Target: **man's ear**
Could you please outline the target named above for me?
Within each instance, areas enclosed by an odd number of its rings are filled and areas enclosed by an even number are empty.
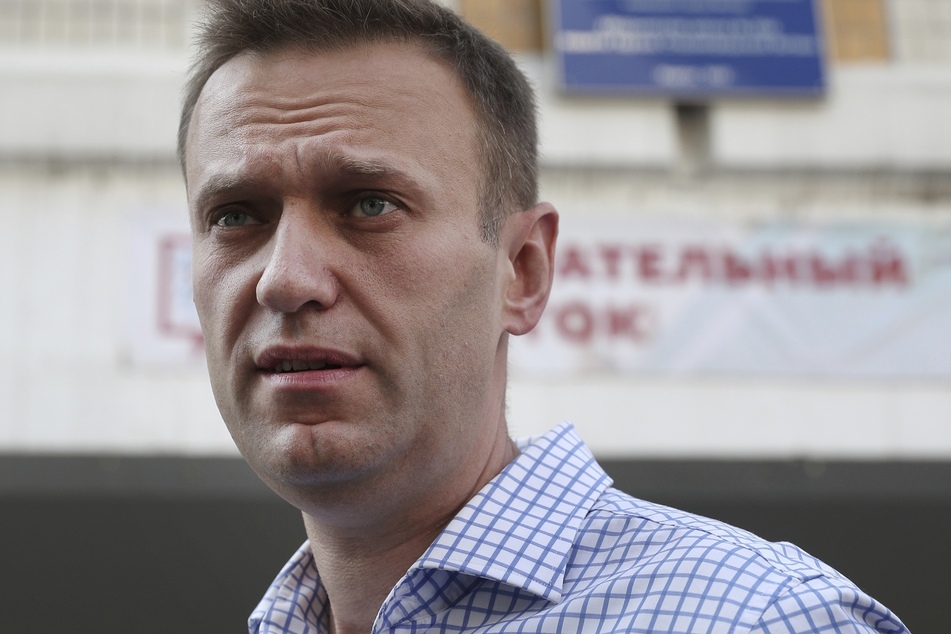
[[[503,225],[501,249],[506,250],[511,273],[507,282],[503,303],[502,326],[509,334],[520,335],[529,332],[538,322],[548,300],[554,272],[555,245],[558,231],[558,213],[549,203],[540,203],[529,209],[509,215]]]

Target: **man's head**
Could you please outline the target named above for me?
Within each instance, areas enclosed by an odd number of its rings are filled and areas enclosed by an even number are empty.
[[[218,406],[242,454],[270,487],[310,515],[348,526],[415,509],[448,515],[499,470],[507,439],[504,416],[507,336],[529,331],[541,316],[550,288],[557,215],[546,203],[507,204],[490,240],[485,240],[485,177],[486,151],[485,111],[459,73],[466,50],[460,50],[458,64],[433,53],[438,43],[415,37],[350,38],[322,47],[281,38],[278,44],[246,48],[217,61],[196,90],[182,142],[194,241],[193,262],[195,301],[205,338],[209,370]],[[344,13],[323,12],[352,26],[352,6],[390,5],[393,0],[326,0]],[[397,2],[412,16],[456,20],[428,6]],[[506,174],[521,167],[508,156],[497,169]],[[492,129],[510,130],[507,121]]]
[[[453,69],[465,88],[477,119],[481,170],[482,234],[485,241],[495,241],[503,215],[530,207],[537,199],[537,139],[534,98],[530,85],[504,50],[449,10],[427,0],[210,0],[198,38],[198,55],[187,84],[180,123],[178,146],[183,169],[187,160],[187,138],[194,107],[205,84],[212,74],[230,59],[243,52],[261,53],[290,48],[324,52],[383,42],[412,42]]]

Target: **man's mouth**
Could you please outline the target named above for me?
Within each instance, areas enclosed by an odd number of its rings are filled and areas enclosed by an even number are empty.
[[[341,365],[334,364],[323,361],[284,360],[273,367],[274,373],[286,373],[306,371],[340,369]]]
[[[275,375],[311,372],[321,372],[357,370],[366,364],[361,357],[339,350],[309,346],[295,346],[273,345],[255,354],[254,363],[258,371]],[[332,376],[328,373],[325,378]]]

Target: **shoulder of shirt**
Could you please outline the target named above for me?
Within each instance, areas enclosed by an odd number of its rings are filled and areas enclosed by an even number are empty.
[[[590,522],[615,520],[630,523],[632,531],[671,531],[679,534],[678,539],[696,539],[707,545],[715,544],[730,549],[737,555],[758,559],[777,574],[799,582],[818,577],[825,577],[852,585],[848,580],[833,568],[788,542],[771,542],[750,532],[721,521],[636,498],[614,488],[608,488],[590,510],[586,519]]]
[[[529,468],[546,462],[548,454],[556,456],[572,454],[584,459],[575,468],[595,482],[606,482],[606,486],[593,486],[586,491],[594,496],[588,504],[575,507],[575,512],[581,514],[575,545],[585,553],[575,559],[575,565],[585,565],[596,549],[635,574],[645,563],[678,567],[678,575],[699,560],[713,565],[721,579],[740,570],[748,573],[745,578],[762,588],[770,586],[780,593],[812,579],[821,584],[824,578],[836,586],[855,587],[850,581],[829,566],[790,543],[768,541],[747,531],[717,520],[636,498],[610,486],[610,480],[593,458],[570,423],[564,423],[536,441],[523,441],[520,446],[529,454],[538,449]],[[706,571],[698,571],[691,579],[706,578]],[[569,480],[578,479],[573,472]],[[557,469],[565,470],[559,462]]]
[[[586,514],[577,543],[598,544],[598,548],[611,550],[611,560],[629,559],[630,575],[642,575],[645,566],[655,572],[661,570],[688,583],[697,580],[706,592],[715,578],[720,581],[725,597],[731,594],[729,588],[737,586],[759,596],[745,606],[753,611],[747,625],[760,624],[768,632],[770,623],[782,622],[785,626],[807,627],[811,619],[834,614],[840,623],[851,623],[857,631],[907,633],[906,629],[897,617],[836,570],[790,543],[768,541],[752,533],[720,521],[635,498],[614,488],[607,488]],[[636,557],[630,557],[632,543],[651,544],[650,548],[636,547]],[[696,576],[701,571],[700,560],[707,564],[704,571]]]

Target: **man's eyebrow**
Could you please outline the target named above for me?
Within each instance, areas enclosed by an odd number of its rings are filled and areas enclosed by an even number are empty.
[[[339,154],[332,154],[324,158],[327,164],[326,167],[351,175],[360,176],[383,176],[397,174],[399,173],[391,166],[385,163]]]
[[[367,178],[377,179],[397,188],[405,190],[405,193],[416,193],[418,189],[418,177],[412,175],[391,162],[369,158],[362,158],[348,154],[336,152],[330,152],[319,157],[316,162],[317,169],[326,174],[335,174],[356,179]]]
[[[350,177],[360,177],[387,178],[408,187],[412,187],[413,181],[406,173],[389,163],[371,159],[365,159],[339,153],[330,153],[319,158],[317,162],[318,171],[327,174],[338,174]],[[254,190],[260,191],[264,186],[264,182],[258,182],[246,174],[235,172],[225,172],[211,175],[200,185],[195,196],[195,208],[200,209],[210,204],[217,198],[223,195]]]
[[[195,197],[195,208],[201,209],[223,193],[236,191],[248,188],[251,184],[249,183],[248,179],[238,174],[230,173],[210,175],[201,185]]]

